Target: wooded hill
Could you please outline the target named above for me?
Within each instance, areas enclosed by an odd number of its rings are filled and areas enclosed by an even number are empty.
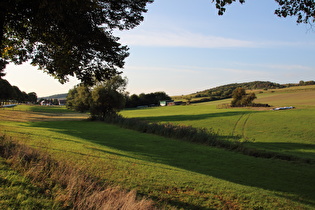
[[[64,93],[62,94],[57,94],[49,96],[43,97],[39,97],[42,99],[66,99],[68,94],[69,93]]]
[[[266,81],[253,81],[255,82],[235,83],[229,84],[209,89],[195,93],[182,97],[180,98],[190,97],[195,99],[191,101],[193,102],[198,102],[211,101],[229,98],[231,98],[233,92],[236,88],[241,87],[247,90],[252,90],[263,89],[261,90],[274,89],[286,88],[288,87],[297,86],[314,85],[315,81],[301,81],[298,83],[294,83],[282,84]],[[177,99],[177,97],[173,97],[173,99]]]

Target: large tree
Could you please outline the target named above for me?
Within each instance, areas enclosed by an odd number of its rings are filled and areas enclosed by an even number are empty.
[[[28,61],[60,80],[62,82],[66,82],[69,76],[75,76],[83,82],[92,84],[96,81],[101,81],[110,78],[118,73],[120,68],[124,66],[124,60],[128,55],[127,46],[123,46],[118,42],[119,38],[113,36],[112,31],[115,29],[125,30],[130,29],[138,25],[143,19],[142,15],[146,10],[146,4],[154,0],[30,0],[1,0],[0,5],[0,77],[4,75],[3,70],[8,62],[12,62],[19,64]]]

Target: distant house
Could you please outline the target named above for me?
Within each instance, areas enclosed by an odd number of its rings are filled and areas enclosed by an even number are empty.
[[[167,100],[163,101],[160,101],[160,106],[165,106],[174,105],[174,100]]]
[[[40,104],[40,105],[44,106],[48,106],[52,105],[51,101],[46,99],[45,99],[41,101]]]

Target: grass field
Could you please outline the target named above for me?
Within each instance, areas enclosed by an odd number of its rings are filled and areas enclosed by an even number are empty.
[[[118,185],[129,190],[135,190],[141,195],[147,196],[159,203],[165,204],[167,208],[174,207],[186,209],[313,209],[315,205],[315,182],[314,178],[315,170],[314,165],[290,162],[273,159],[256,158],[221,149],[204,146],[124,129],[100,122],[92,122],[83,120],[86,116],[78,115],[64,109],[48,107],[48,110],[37,107],[27,107],[19,106],[12,110],[0,110],[0,130],[7,135],[51,155],[54,158],[60,161],[69,161],[75,166],[114,185]],[[234,123],[238,121],[241,126],[241,115],[253,117],[263,112],[248,109],[219,110],[215,109],[216,102],[191,106],[169,107],[123,111],[124,115],[135,115],[156,121],[168,121],[178,123],[187,123],[194,122],[196,126],[208,125],[212,123],[228,135],[234,132],[243,132]],[[312,157],[312,152],[308,153],[303,150],[307,157]],[[233,129],[225,132],[224,128]],[[217,119],[209,122],[213,118]]]
[[[135,117],[156,122],[169,122],[184,125],[190,125],[196,127],[212,128],[219,131],[227,139],[236,140],[230,136],[241,135],[246,142],[245,146],[262,149],[309,159],[315,160],[315,131],[314,127],[315,123],[315,86],[302,87],[265,91],[262,93],[257,93],[257,103],[266,103],[276,106],[295,106],[297,109],[281,111],[271,111],[270,108],[241,108],[217,109],[218,104],[229,103],[231,100],[226,100],[196,104],[185,106],[161,107],[142,109],[125,110],[121,114],[126,117]]]

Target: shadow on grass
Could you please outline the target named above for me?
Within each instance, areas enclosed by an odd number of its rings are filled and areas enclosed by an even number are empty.
[[[254,148],[264,150],[278,153],[292,156],[292,157],[296,156],[298,158],[302,158],[306,160],[308,160],[314,164],[315,162],[315,152],[314,154],[315,148],[315,144],[306,144],[298,143],[278,142],[249,142],[245,143],[246,147]]]
[[[189,121],[200,120],[209,118],[226,117],[237,116],[245,114],[249,114],[258,112],[260,111],[230,111],[226,112],[227,111],[223,112],[209,113],[204,114],[188,115],[174,115],[160,116],[140,117],[138,118],[150,121],[159,122],[164,122],[185,121]]]
[[[260,188],[272,191],[285,193],[280,196],[287,196],[288,199],[294,200],[315,206],[315,181],[314,177],[315,173],[315,169],[314,165],[291,163],[287,161],[250,157],[238,153],[191,143],[168,139],[154,135],[141,133],[134,131],[125,129],[99,122],[78,121],[66,122],[61,121],[57,122],[52,121],[50,122],[39,122],[33,123],[33,126],[53,129],[57,132],[74,136],[96,144],[100,145],[101,149],[93,148],[91,150],[96,149],[100,152],[108,153],[106,147],[114,148],[118,151],[114,155],[125,156],[127,151],[129,157],[146,161],[160,163],[198,173],[214,177],[242,185]],[[290,143],[286,143],[289,148],[306,148],[310,145]],[[124,154],[120,154],[119,151],[123,151]]]

